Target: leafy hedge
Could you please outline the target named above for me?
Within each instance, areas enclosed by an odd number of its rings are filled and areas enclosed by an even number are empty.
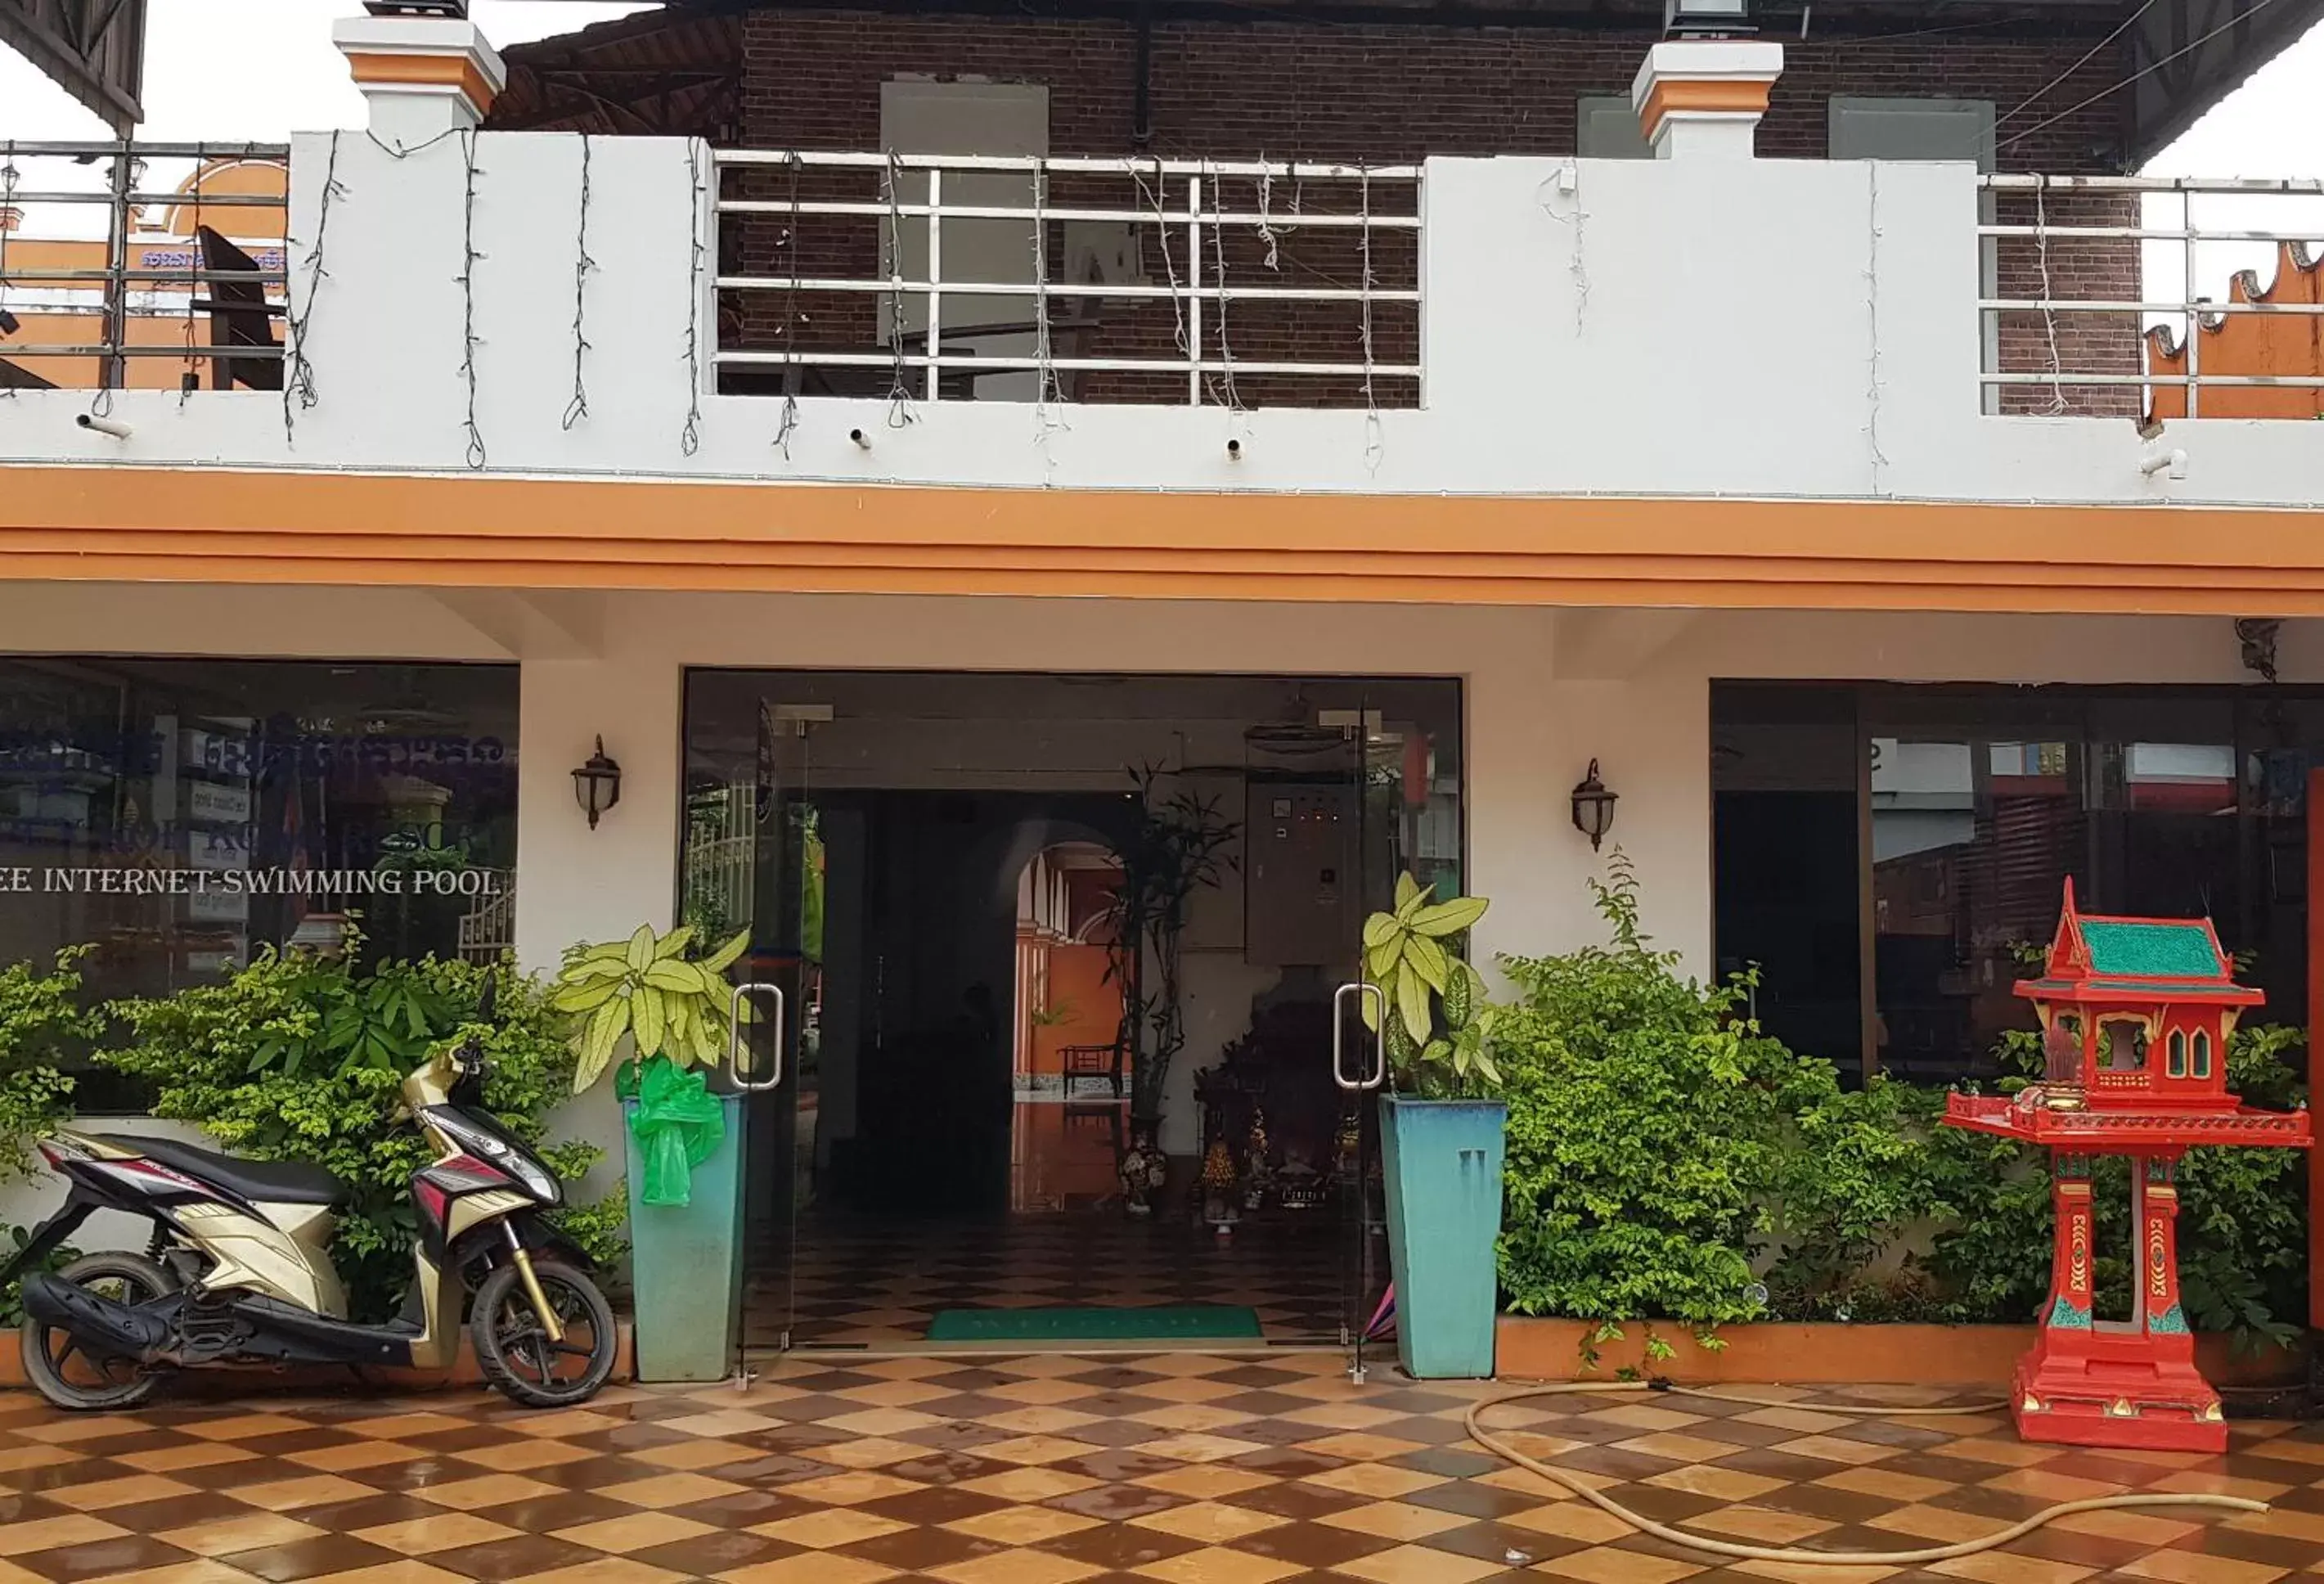
[[[1657,951],[1640,930],[1636,876],[1618,853],[1606,883],[1591,883],[1611,941],[1554,958],[1503,959],[1518,993],[1494,1026],[1509,1109],[1501,1281],[1507,1309],[1601,1321],[1665,1320],[1698,1329],[1752,1318],[2026,1321],[2047,1294],[2052,1226],[2046,1163],[2015,1142],[1941,1126],[1944,1091],[1877,1079],[1859,1090],[1842,1089],[1831,1063],[1795,1054],[1740,1014],[1749,980],[1708,988],[1680,977],[1677,954]],[[2192,1151],[2181,1167],[2180,1237],[2184,1300],[2198,1328],[2237,1332],[2247,1343],[2288,1338],[2306,1305],[2306,1192],[2299,1151],[2220,1148]],[[2250,1103],[2289,1109],[2305,1096],[2288,1058],[2303,1042],[2299,1029],[2258,1027],[2238,1031],[2228,1052],[2231,1082]],[[2098,1178],[2100,1305],[2128,1311],[2129,1189],[2117,1159]],[[2004,1042],[2005,1066],[2036,1072],[2040,1052],[2030,1032]]]
[[[353,1187],[331,1247],[357,1319],[392,1314],[412,1274],[410,1250],[416,1225],[407,1190],[411,1173],[433,1157],[419,1130],[396,1114],[402,1078],[435,1047],[474,1031],[493,1064],[484,1103],[567,1182],[576,1181],[601,1153],[585,1142],[542,1144],[545,1114],[567,1096],[574,1066],[567,1017],[550,1005],[546,989],[509,967],[427,958],[355,970],[346,961],[267,950],[221,983],[188,988],[165,997],[115,1003],[106,1010],[129,1035],[124,1044],[97,1051],[98,1060],[157,1085],[156,1116],[199,1124],[224,1149],[259,1160],[307,1162],[327,1168]],[[619,1190],[603,1202],[560,1210],[551,1218],[601,1262],[619,1257],[625,1202]],[[496,1009],[489,1024],[471,1024],[487,975],[497,978]]]
[[[20,1180],[33,1173],[32,1141],[69,1111],[74,1079],[59,1070],[62,1060],[96,1035],[102,1024],[102,1014],[83,1006],[78,960],[88,949],[81,946],[58,952],[52,967],[43,971],[24,961],[0,968],[0,1182]],[[0,1227],[0,1259],[24,1245],[30,1230],[18,1225]],[[0,1295],[0,1325],[13,1325],[21,1319],[15,1283]],[[64,1249],[51,1257],[51,1267],[69,1258],[75,1251]]]

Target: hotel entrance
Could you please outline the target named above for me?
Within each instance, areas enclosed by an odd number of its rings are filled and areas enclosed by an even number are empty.
[[[1463,889],[1460,685],[1446,680],[701,671],[688,680],[682,916],[709,937],[750,931],[737,981],[761,1014],[748,1033],[761,1083],[747,1107],[747,1347],[862,1351],[963,1348],[1344,1347],[1358,1355],[1388,1296],[1373,1096],[1383,1072],[1356,988],[1361,923],[1406,871],[1447,896]]]

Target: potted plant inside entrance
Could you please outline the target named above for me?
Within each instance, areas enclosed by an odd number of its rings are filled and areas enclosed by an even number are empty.
[[[1380,1103],[1391,1266],[1397,1296],[1399,1358],[1406,1373],[1417,1378],[1480,1378],[1493,1374],[1497,1283],[1496,1246],[1500,1227],[1506,1108],[1490,1047],[1495,1012],[1486,1003],[1482,977],[1462,954],[1465,937],[1489,905],[1482,897],[1435,900],[1408,875],[1399,877],[1394,911],[1372,914],[1363,931],[1366,977],[1380,994],[1363,997],[1366,1024],[1381,1029],[1392,1088]]]
[[[636,1358],[641,1379],[678,1381],[723,1379],[734,1357],[740,1297],[742,1186],[740,1095],[712,1092],[707,1079],[728,1051],[736,1006],[723,975],[745,949],[747,930],[705,956],[695,954],[696,931],[686,925],[661,935],[642,925],[628,940],[570,948],[554,986],[554,1005],[576,1017],[574,1091],[593,1088],[626,1048],[615,1081],[624,1108],[636,1307]]]

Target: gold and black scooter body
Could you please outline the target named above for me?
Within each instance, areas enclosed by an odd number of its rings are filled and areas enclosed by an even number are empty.
[[[42,1260],[97,1209],[147,1217],[156,1224],[155,1252],[179,1274],[189,1303],[127,1306],[36,1272],[23,1279],[26,1311],[114,1354],[161,1365],[330,1363],[445,1368],[457,1354],[464,1266],[479,1257],[514,1263],[551,1339],[562,1329],[531,1269],[535,1247],[576,1253],[536,1214],[563,1201],[557,1176],[482,1113],[455,1097],[480,1081],[449,1047],[405,1079],[404,1106],[438,1153],[436,1162],[415,1173],[410,1185],[419,1224],[414,1286],[404,1316],[384,1325],[355,1324],[327,1250],[345,1186],[319,1167],[248,1162],[171,1140],[59,1129],[39,1147],[72,1188],[66,1205],[0,1273],[0,1283]]]

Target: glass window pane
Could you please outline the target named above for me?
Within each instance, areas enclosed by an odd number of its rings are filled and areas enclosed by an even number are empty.
[[[491,959],[512,943],[518,681],[516,667],[18,656],[0,662],[0,960],[41,959],[69,943],[94,946],[84,976],[95,996],[151,996],[213,979],[269,944],[340,950],[354,922],[368,959],[433,953]],[[143,1100],[106,1073],[86,1074],[78,1098],[83,1111],[143,1108]]]
[[[1863,1051],[1856,707],[1850,687],[1721,684],[1713,686],[1711,704],[1715,889],[1714,948],[1721,977],[1755,969],[1759,979],[1750,1005],[1765,1028],[1797,1051],[1831,1060],[1851,1080],[1861,1072]]]
[[[2012,987],[2035,963],[2052,935],[2064,879],[2077,869],[2084,838],[2080,782],[2083,755],[2077,736],[2052,702],[1986,697],[1880,699],[1868,740],[1877,1029],[1882,1069],[1922,1082],[1994,1074],[1992,1051],[2005,1031],[2031,1027],[2027,1008]]]

